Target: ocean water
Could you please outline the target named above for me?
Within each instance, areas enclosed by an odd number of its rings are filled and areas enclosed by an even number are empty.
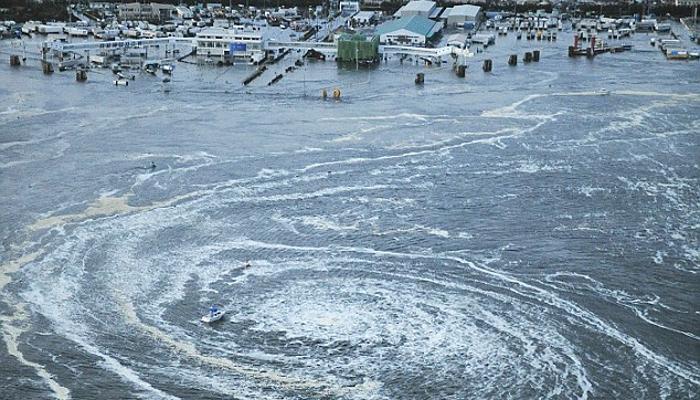
[[[642,33],[630,39],[635,51],[602,55],[592,60],[567,58],[570,34],[562,33],[557,43],[517,41],[511,36],[471,60],[466,79],[457,78],[448,66],[431,68],[394,60],[369,70],[311,61],[270,87],[267,82],[299,56],[294,54],[249,87],[240,85],[250,66],[223,68],[178,64],[168,93],[158,78],[140,74],[128,87],[114,87],[108,71],[90,71],[87,83],[76,83],[71,71],[44,77],[36,64],[15,69],[0,63],[0,395],[7,399],[75,398],[214,399],[512,399],[697,398],[700,387],[700,236],[700,63],[666,61]],[[507,67],[507,54],[542,48],[541,62]],[[207,327],[198,320],[212,303],[227,310],[225,320]],[[321,89],[341,88],[341,101],[320,100]],[[493,57],[494,72],[483,74],[479,62]],[[417,71],[427,74],[424,87],[412,83]]]

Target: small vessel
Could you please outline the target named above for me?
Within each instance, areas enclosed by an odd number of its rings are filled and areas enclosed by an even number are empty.
[[[173,70],[174,70],[174,66],[169,64],[165,64],[164,66],[163,64],[161,68],[162,72],[163,72],[167,74],[172,74]]]
[[[209,310],[209,313],[203,316],[202,315],[201,321],[204,323],[210,323],[215,322],[222,319],[225,314],[225,311],[217,308],[215,305],[212,305]]]
[[[601,95],[610,95],[610,91],[604,88],[602,88],[597,91],[596,90],[596,94]]]
[[[118,86],[122,85],[124,86],[128,86],[129,82],[126,80],[119,79],[114,81],[114,85]]]
[[[135,75],[131,74],[125,74],[121,72],[119,72],[115,75],[121,80],[135,80]]]

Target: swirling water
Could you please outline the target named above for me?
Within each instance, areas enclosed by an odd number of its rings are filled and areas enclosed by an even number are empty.
[[[0,112],[1,141],[2,337],[0,388],[7,398],[328,398],[333,399],[516,398],[696,398],[700,381],[697,295],[699,279],[700,77],[697,63],[668,63],[655,52],[639,50],[589,61],[566,59],[562,43],[552,45],[539,65],[499,68],[490,76],[473,67],[466,82],[445,69],[428,71],[425,88],[413,87],[412,75],[423,68],[389,62],[372,71],[353,71],[326,64],[312,64],[273,87],[239,88],[246,67],[228,70],[178,65],[172,92],[163,93],[158,82],[142,76],[128,88],[110,86],[109,77],[93,73],[85,86],[75,83],[70,75],[41,76],[39,69],[1,67]],[[214,302],[229,311],[223,323],[203,327],[198,318]],[[341,102],[320,101],[314,94],[335,84],[343,88]],[[596,90],[604,85],[612,94],[600,95]]]

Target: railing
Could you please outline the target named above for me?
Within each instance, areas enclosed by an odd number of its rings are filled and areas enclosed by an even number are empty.
[[[43,47],[50,50],[66,52],[70,51],[93,50],[105,50],[159,45],[164,44],[172,45],[179,43],[194,45],[196,39],[190,38],[166,37],[168,38],[140,39],[133,39],[114,41],[67,43],[59,41],[44,42]],[[468,50],[450,46],[438,48],[429,48],[392,45],[380,45],[379,52],[383,54],[402,54],[427,57],[441,57],[451,55],[470,57],[474,55]],[[313,49],[320,52],[337,53],[337,44],[324,42],[284,41],[277,41],[270,40],[262,42],[265,50],[278,49]]]
[[[265,42],[265,49],[312,49],[323,52],[337,52],[337,46],[335,43],[319,42],[306,42],[300,41],[288,42],[274,41],[270,40]]]
[[[166,38],[142,39],[132,39],[116,41],[92,42],[67,43],[59,41],[44,42],[43,47],[51,50],[67,52],[68,51],[93,50],[104,50],[135,47],[150,46],[165,44],[185,43],[193,45],[193,38],[184,38],[168,37]]]
[[[449,46],[437,48],[427,48],[407,46],[389,45],[381,45],[379,48],[379,52],[383,54],[402,54],[429,57],[438,57],[447,56],[452,54],[462,56],[470,57],[474,55],[466,49],[460,49],[453,46]]]

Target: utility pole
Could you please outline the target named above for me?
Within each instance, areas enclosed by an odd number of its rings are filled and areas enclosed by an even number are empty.
[[[356,53],[356,70],[359,70],[359,54],[358,43],[359,43],[356,39],[355,41]]]

